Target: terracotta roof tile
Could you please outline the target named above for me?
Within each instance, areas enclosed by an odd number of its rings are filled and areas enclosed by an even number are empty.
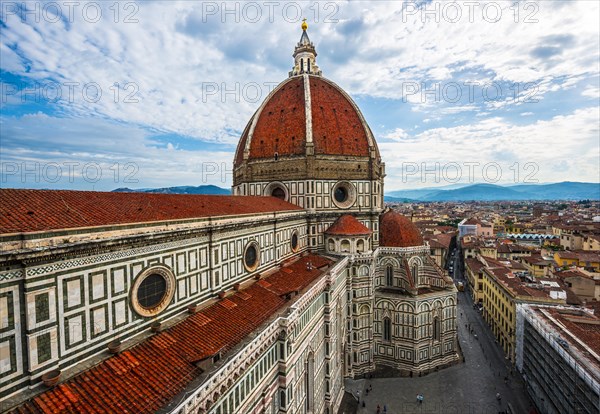
[[[446,249],[449,249],[450,245],[455,234],[451,233],[442,233],[434,235],[427,235],[423,238],[428,242],[430,247]]]
[[[250,148],[250,158],[273,158],[275,151],[280,155],[305,155],[306,128],[303,77],[295,77],[285,81],[279,90],[270,97],[260,114],[253,132]]]
[[[360,156],[369,156],[369,145],[366,131],[355,108],[338,87],[320,77],[310,76],[311,107],[312,111],[313,138],[316,154],[326,154]]]
[[[251,296],[246,293],[242,291],[241,291],[237,293],[236,292],[236,296],[240,297],[242,300],[246,300],[250,299]]]
[[[474,272],[479,272],[485,265],[476,258],[467,258],[466,257],[465,262],[468,268],[470,269]]]
[[[345,214],[338,218],[325,232],[326,234],[339,235],[367,235],[373,233],[370,229],[365,226],[354,217],[348,214]]]
[[[0,234],[21,233],[88,227],[175,220],[281,211],[302,210],[296,206],[274,197],[164,194],[49,190],[0,189]]]
[[[220,301],[188,317],[184,321],[121,353],[105,360],[89,370],[85,371],[42,393],[12,410],[11,413],[37,414],[44,413],[153,413],[165,405],[184,389],[202,371],[194,363],[220,352],[227,352],[271,317],[287,301],[282,296],[289,292],[303,290],[324,273],[323,268],[333,263],[330,259],[309,254],[286,267],[291,273],[278,271],[243,290]],[[313,266],[308,269],[307,262]]]
[[[223,299],[219,304],[224,307],[228,309],[232,309],[236,307],[237,305],[233,302],[227,299]]]
[[[418,229],[410,219],[392,210],[389,210],[380,216],[380,223],[379,227],[380,235],[380,246],[387,247],[406,247],[419,246],[423,245],[423,239]]]
[[[331,260],[320,256],[310,255],[302,258],[289,266],[284,268],[268,277],[268,280],[271,285],[268,289],[280,295],[284,295],[291,292],[301,291],[311,283],[318,275],[322,273],[322,268],[331,264]]]
[[[597,356],[600,352],[600,318],[595,315],[590,315],[583,312],[575,313],[559,309],[547,308],[542,309],[536,308],[537,314],[543,317],[549,323],[554,324],[559,331],[565,330],[582,342],[597,355],[593,355],[582,346],[567,335],[560,336],[584,353],[597,368],[600,368],[600,362]],[[550,315],[563,326],[559,325],[547,318],[546,314]]]
[[[249,159],[272,159],[276,153],[280,156],[303,156],[306,152],[306,110],[304,80],[302,76],[286,79],[266,101],[260,113],[256,112],[247,125],[242,134],[236,151],[235,160],[236,166],[241,164],[248,139],[251,139],[249,146]],[[313,141],[315,154],[328,155],[369,156],[369,143],[366,126],[362,121],[358,111],[337,85],[318,76],[309,76]],[[251,125],[256,121],[253,131]]]

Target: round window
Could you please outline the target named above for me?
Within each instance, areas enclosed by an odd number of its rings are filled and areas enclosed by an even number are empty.
[[[167,281],[163,276],[157,273],[152,273],[141,282],[137,291],[137,299],[140,305],[141,306],[147,309],[153,308],[159,304],[167,293]]]
[[[337,202],[341,203],[345,202],[348,198],[348,194],[347,189],[341,186],[340,186],[335,189],[335,191],[334,196]]]
[[[250,243],[246,248],[244,254],[244,264],[245,268],[249,271],[253,271],[258,267],[259,261],[259,256],[258,245],[255,243]]]
[[[332,200],[335,205],[339,208],[349,208],[355,203],[356,199],[356,189],[353,184],[347,181],[340,181],[333,187],[332,192]]]
[[[132,307],[137,314],[144,317],[152,317],[160,313],[168,307],[175,293],[175,278],[170,269],[165,266],[157,265],[143,271],[136,277],[131,289],[130,298]]]
[[[295,231],[292,235],[291,240],[291,247],[294,252],[298,250],[298,235]]]

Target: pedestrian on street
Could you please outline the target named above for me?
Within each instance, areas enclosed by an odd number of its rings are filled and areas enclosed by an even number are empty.
[[[387,413],[387,407],[384,403],[383,413]]]
[[[380,414],[381,410],[380,405],[377,405],[376,413],[379,414]]]

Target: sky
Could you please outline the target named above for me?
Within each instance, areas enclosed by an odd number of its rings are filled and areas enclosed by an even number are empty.
[[[231,186],[233,157],[237,142],[248,120],[273,88],[288,77],[294,47],[301,35],[301,18],[308,20],[308,33],[318,52],[317,61],[325,76],[347,91],[359,106],[374,134],[386,166],[386,191],[485,182],[505,185],[570,181],[600,182],[600,3],[596,1],[466,1],[446,2],[424,1],[214,2],[210,1],[86,2],[1,2],[0,19],[0,187],[102,190],[212,184],[227,188]]]

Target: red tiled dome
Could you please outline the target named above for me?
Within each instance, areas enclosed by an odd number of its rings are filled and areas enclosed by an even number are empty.
[[[380,246],[385,247],[403,247],[420,246],[424,243],[420,232],[410,219],[392,210],[389,210],[380,216],[380,224],[379,228],[380,234]]]
[[[337,235],[369,235],[372,231],[360,222],[353,216],[348,214],[345,214],[338,218],[325,232],[326,234]]]
[[[291,76],[280,84],[255,113],[244,130],[236,151],[235,161],[236,167],[243,162],[245,149],[248,145],[248,159],[272,159],[276,152],[279,157],[294,156],[302,156],[306,154],[307,136],[312,136],[315,155],[369,156],[369,148],[375,145],[371,132],[360,112],[349,96],[336,84],[320,76],[310,75]],[[310,97],[310,115],[312,130],[307,135],[307,97]],[[304,88],[308,83],[308,94]]]

